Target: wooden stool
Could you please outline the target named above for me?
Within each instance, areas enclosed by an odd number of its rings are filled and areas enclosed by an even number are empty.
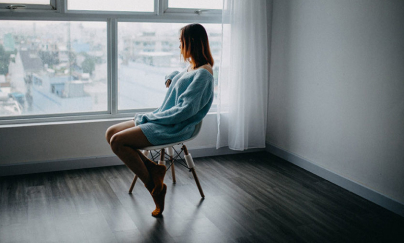
[[[170,144],[154,146],[147,147],[143,148],[143,154],[147,157],[150,153],[153,161],[155,161],[159,157],[158,164],[162,164],[166,165],[166,160],[170,162],[168,162],[167,170],[171,168],[173,180],[174,185],[176,183],[175,172],[175,162],[179,163],[188,169],[192,173],[201,196],[203,198],[205,197],[201,186],[195,170],[195,165],[192,157],[184,143],[189,141],[195,138],[199,133],[202,125],[202,121],[196,125],[195,130],[193,134],[189,139],[179,142]],[[129,193],[132,193],[134,187],[138,177],[136,174],[129,189]],[[176,145],[181,145],[181,151],[178,152],[174,147]],[[180,157],[183,153],[184,158]],[[167,148],[167,154],[165,153]]]

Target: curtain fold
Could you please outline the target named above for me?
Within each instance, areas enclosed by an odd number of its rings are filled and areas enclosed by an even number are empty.
[[[266,125],[267,121],[268,81],[268,71],[269,67],[268,54],[268,39],[267,0],[224,0],[224,4],[222,18],[222,51],[219,78],[217,102],[217,120],[218,130],[216,148],[228,146],[231,150],[243,150],[251,148],[265,148]]]

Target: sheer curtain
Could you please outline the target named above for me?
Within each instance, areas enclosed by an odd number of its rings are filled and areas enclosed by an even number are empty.
[[[227,146],[234,150],[244,150],[250,148],[265,148],[265,141],[267,117],[268,73],[268,41],[267,0],[224,0],[222,29],[223,27],[221,67],[220,67],[217,103],[217,117],[218,131],[216,148]]]

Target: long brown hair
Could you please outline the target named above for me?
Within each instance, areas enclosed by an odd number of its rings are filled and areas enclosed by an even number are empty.
[[[214,65],[214,61],[211,54],[208,37],[205,29],[202,25],[198,24],[190,24],[183,27],[180,31],[181,49],[181,53],[185,61],[189,61],[193,69],[197,68],[208,63],[212,66]]]

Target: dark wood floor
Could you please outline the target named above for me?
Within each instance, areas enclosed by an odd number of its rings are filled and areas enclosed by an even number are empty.
[[[404,219],[329,182],[265,152],[247,154],[199,158],[195,159],[197,172],[206,196],[205,200],[201,200],[199,193],[190,173],[181,166],[176,166],[177,184],[172,184],[171,173],[167,173],[166,180],[168,187],[164,217],[158,219],[151,217],[151,212],[154,208],[153,200],[139,180],[132,195],[127,194],[133,175],[125,166],[119,166],[38,174],[0,178],[0,242],[159,242],[404,242]]]

